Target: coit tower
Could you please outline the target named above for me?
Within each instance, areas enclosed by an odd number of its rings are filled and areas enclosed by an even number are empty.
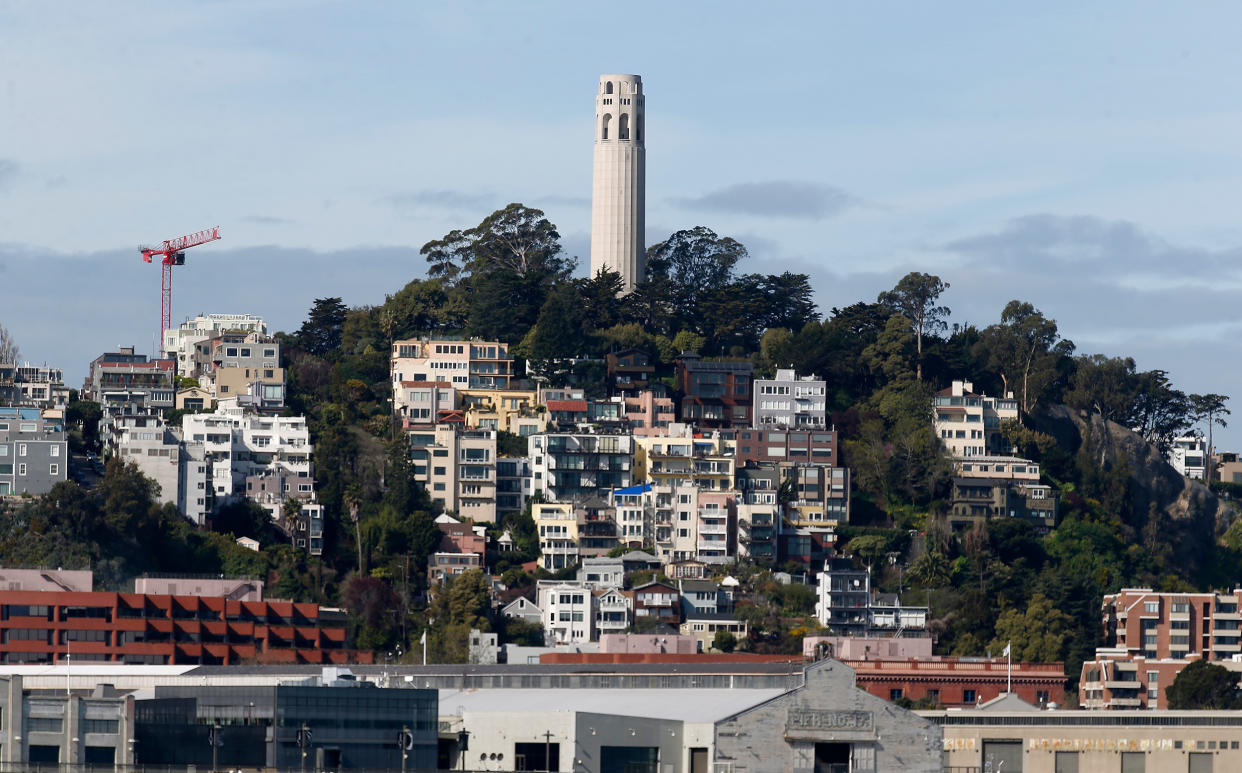
[[[605,266],[621,275],[624,293],[632,290],[635,284],[645,279],[644,231],[645,227],[645,109],[641,77],[636,75],[606,74],[601,76],[596,98],[590,267],[592,277]]]

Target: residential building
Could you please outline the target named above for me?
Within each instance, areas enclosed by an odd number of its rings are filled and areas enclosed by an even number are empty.
[[[648,618],[674,626],[679,625],[681,620],[681,602],[679,590],[674,586],[660,582],[650,582],[633,589],[635,618]]]
[[[1197,435],[1188,435],[1175,437],[1167,455],[1168,461],[1179,474],[1189,478],[1201,480],[1205,479],[1205,472],[1207,465],[1207,446],[1206,439]]]
[[[273,338],[258,332],[225,331],[195,344],[196,357],[194,375],[216,400],[245,396],[250,397],[252,405],[257,409],[273,411],[283,407],[285,398],[285,375],[280,363],[280,345]]]
[[[579,566],[577,578],[579,582],[589,587],[597,589],[623,589],[626,570],[625,565],[620,557],[613,557],[601,556],[584,558]]]
[[[543,622],[543,612],[536,603],[525,596],[519,596],[501,609],[501,614],[506,617],[511,617],[542,626]]]
[[[1019,517],[1031,522],[1039,532],[1045,533],[1056,526],[1058,497],[1050,485],[1021,480],[958,476],[953,478],[948,520],[953,528],[959,530],[967,529],[976,524],[996,517]]]
[[[529,457],[510,457],[500,456],[496,462],[496,517],[501,520],[507,515],[522,512],[532,492],[532,476],[531,463]]]
[[[67,407],[69,400],[69,389],[64,385],[63,369],[41,365],[9,363],[0,362],[0,406],[17,406],[61,410]]]
[[[734,636],[738,642],[745,641],[750,634],[747,623],[727,613],[699,611],[692,609],[683,613],[683,620],[679,628],[681,634],[696,639],[697,651],[702,652],[715,651],[715,636],[722,630]]]
[[[406,427],[411,449],[412,470],[416,480],[426,488],[433,502],[445,511],[476,522],[494,522],[496,518],[497,456],[497,436],[494,430],[467,429],[458,424],[437,424],[433,425],[413,425]]]
[[[305,418],[300,416],[263,416],[254,414],[233,400],[225,400],[211,413],[187,414],[182,417],[182,439],[186,442],[203,444],[216,499],[217,506],[228,501],[245,497],[247,479],[280,470],[294,477],[310,478],[312,471],[311,457],[313,451]]]
[[[577,432],[559,432],[530,436],[529,441],[529,455],[532,459],[533,491],[542,493],[547,500],[566,502],[596,497],[601,491],[629,487],[632,483],[634,437],[627,434],[596,434]]]
[[[756,379],[754,383],[753,428],[758,429],[826,429],[828,425],[826,406],[826,382],[813,375],[799,377],[793,369],[778,369],[774,379]]]
[[[214,507],[215,501],[204,443],[198,442],[183,442],[178,430],[168,429],[162,418],[143,416],[119,417],[117,427],[119,432],[116,453],[124,462],[133,462],[144,475],[156,482],[158,486],[157,500],[162,504],[173,504],[182,515],[199,526],[204,526]]]
[[[625,395],[622,399],[626,417],[633,435],[640,436],[667,435],[672,424],[676,422],[676,404],[672,398],[651,390],[644,390],[632,395]]]
[[[99,403],[102,411],[98,434],[105,449],[114,450],[119,437],[116,427],[118,418],[124,416],[161,416],[175,405],[175,363],[172,359],[149,361],[146,355],[136,354],[132,346],[99,355],[89,366],[89,372],[81,391],[81,398]]]
[[[194,377],[200,376],[195,359],[196,345],[226,332],[244,335],[251,333],[262,335],[267,334],[267,325],[263,319],[249,314],[212,314],[200,315],[187,320],[175,328],[164,331],[163,351],[166,358],[175,360],[177,374]]]
[[[903,605],[894,597],[874,594],[871,587],[870,569],[857,569],[849,559],[832,559],[825,562],[823,571],[818,575],[816,613],[819,623],[838,634],[867,636],[877,633],[892,633],[922,630],[926,628],[928,608],[924,606]]]
[[[175,399],[175,409],[193,412],[197,412],[210,409],[214,409],[216,401],[211,391],[196,386],[177,389]]]
[[[720,603],[720,587],[717,583],[706,580],[683,579],[678,582],[678,588],[680,593],[683,617],[692,614],[717,614],[723,612]]]
[[[590,642],[596,640],[596,613],[595,604],[596,598],[589,587],[574,582],[538,581],[538,606],[542,611],[545,643],[551,645]]]
[[[721,491],[732,491],[736,464],[733,443],[718,433],[710,437],[697,437],[688,425],[676,424],[669,427],[667,434],[634,438],[634,478],[659,486],[691,485],[704,490]]]
[[[608,381],[611,394],[631,395],[647,389],[655,371],[655,365],[649,352],[640,349],[630,348],[606,355]]]
[[[797,430],[777,430],[766,428],[737,430],[725,434],[736,442],[736,455],[739,464],[770,462],[784,464],[814,464],[833,467],[838,462],[837,433],[832,428],[817,431]]]
[[[619,588],[602,588],[590,591],[595,596],[593,604],[595,611],[595,629],[597,637],[606,634],[621,634],[628,630],[633,621],[633,605],[632,596]]]
[[[429,555],[427,561],[427,577],[429,586],[434,587],[442,584],[469,570],[483,569],[483,557],[479,554],[440,550]]]
[[[849,522],[850,502],[850,468],[812,464],[808,465],[783,463],[778,466],[783,480],[791,481],[793,498],[788,504],[788,522],[795,527],[818,528],[832,528]]]
[[[513,378],[513,359],[509,352],[507,343],[474,339],[468,340],[424,339],[415,338],[395,341],[391,348],[391,364],[392,382],[395,388],[401,381],[425,381],[448,382],[456,389],[509,389]]]
[[[675,364],[675,387],[681,396],[679,406],[679,421],[705,429],[736,427],[749,427],[751,423],[751,388],[753,365],[748,361],[708,361],[693,353],[683,352]]]
[[[1203,659],[1232,666],[1242,651],[1242,616],[1239,612],[1242,588],[1230,592],[1190,593],[1157,592],[1147,588],[1132,588],[1105,595],[1102,604],[1105,639],[1095,658],[1083,664],[1081,701],[1085,708],[1166,708],[1165,690],[1184,666],[1192,660]]]
[[[318,605],[278,601],[237,601],[221,597],[62,591],[22,591],[0,591],[0,663],[65,664],[71,650],[73,663],[96,660],[133,664],[230,664],[246,661],[301,663],[369,662],[370,653],[346,650],[346,618],[344,612],[322,609]]]
[[[736,517],[733,492],[698,491],[695,556],[704,560],[724,560],[736,555]]]
[[[957,475],[964,478],[978,478],[1013,481],[1029,484],[1038,484],[1040,480],[1040,467],[1037,462],[1014,456],[982,456],[954,462]]]
[[[515,389],[457,389],[458,408],[463,412],[467,426],[508,432],[523,437],[542,432],[547,429],[548,417],[546,411],[539,410],[538,395],[536,391]]]
[[[1013,452],[1012,445],[1005,441],[1001,432],[1002,423],[1019,419],[1018,403],[1011,392],[1000,398],[974,393],[972,382],[955,380],[950,387],[937,393],[934,398],[933,428],[952,457],[956,459],[980,456],[1001,455]]]
[[[576,505],[574,509],[578,524],[578,549],[580,559],[585,559],[603,557],[619,544],[619,531],[616,519],[616,509],[608,502],[598,497],[594,497]]]
[[[630,547],[642,547],[655,541],[655,529],[657,513],[657,503],[660,499],[660,495],[654,492],[651,484],[640,484],[633,486],[613,490],[610,494],[610,500],[615,510],[619,542]]]
[[[394,411],[406,428],[415,425],[428,425],[438,423],[457,410],[457,391],[448,381],[420,381],[404,380],[394,384]]]
[[[532,517],[539,535],[540,545],[540,566],[549,571],[555,571],[572,566],[579,561],[578,540],[578,521],[572,502],[537,502],[532,507]]]
[[[779,491],[782,481],[780,470],[775,463],[753,464],[737,468],[735,482],[737,493],[735,503],[737,517],[738,555],[757,560],[775,561],[776,556],[777,536],[781,522],[782,507],[779,501]]]
[[[32,407],[0,407],[0,496],[27,494],[36,495],[46,494],[58,483],[68,480],[69,452],[63,421],[59,416],[52,417],[60,411],[45,411]]]

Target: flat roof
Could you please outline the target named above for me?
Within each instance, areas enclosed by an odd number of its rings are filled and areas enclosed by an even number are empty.
[[[713,723],[784,694],[787,690],[774,688],[759,689],[697,688],[669,689],[593,689],[589,690],[541,689],[500,689],[441,690],[439,696],[440,716],[457,716],[465,712],[499,712],[568,711],[675,720],[694,723]]]

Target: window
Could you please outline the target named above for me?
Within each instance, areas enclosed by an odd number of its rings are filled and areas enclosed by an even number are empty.
[[[977,694],[975,690],[971,689],[964,689],[963,692],[963,703],[974,703],[977,699]]]
[[[1157,614],[1159,611],[1159,601],[1149,601],[1144,603],[1144,614]]]
[[[18,465],[18,476],[25,476],[27,472],[27,466],[24,462]]]
[[[57,476],[59,473],[59,468],[58,464],[49,464],[49,475],[53,476]]]
[[[18,446],[18,456],[27,456],[27,443],[19,443]]]
[[[50,448],[50,457],[60,457],[60,448],[58,444],[53,444]]]
[[[890,701],[895,701],[903,697],[903,689],[899,688],[890,689]]]

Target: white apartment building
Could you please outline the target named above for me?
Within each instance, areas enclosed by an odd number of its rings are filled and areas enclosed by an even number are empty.
[[[1001,424],[1006,421],[1016,421],[1019,416],[1018,403],[1009,392],[1003,399],[973,393],[973,384],[968,381],[953,381],[951,387],[937,393],[934,398],[934,428],[942,443],[955,459],[1011,453],[1013,449],[1005,443],[1000,431]]]
[[[753,389],[752,427],[756,429],[778,428],[799,429],[822,429],[827,427],[826,394],[826,382],[813,375],[799,377],[793,369],[779,369],[774,379],[755,379]]]
[[[609,501],[616,511],[616,520],[619,538],[622,544],[640,546],[654,542],[655,506],[657,497],[650,484],[641,484],[621,489],[616,489],[610,492]]]
[[[600,635],[612,633],[625,633],[631,624],[633,616],[633,606],[632,599],[619,588],[594,589],[595,627],[594,634],[597,640]]]
[[[453,411],[456,407],[456,392],[451,383],[444,381],[412,381],[404,380],[394,384],[394,412],[407,424],[421,423],[426,424],[435,423],[443,412]]]
[[[537,585],[538,605],[542,613],[545,645],[579,644],[596,640],[596,621],[595,597],[590,588],[577,582],[561,581],[539,581]]]
[[[194,369],[195,345],[226,331],[237,331],[267,335],[267,325],[263,319],[249,314],[213,314],[200,315],[187,320],[176,328],[164,331],[163,350],[168,357],[176,360],[178,374],[190,374]]]
[[[494,522],[496,518],[497,448],[497,435],[496,431],[464,429],[458,425],[436,424],[409,427],[407,431],[411,446],[411,461],[415,479],[425,486],[432,500],[447,512],[479,522]]]
[[[249,412],[235,400],[222,400],[214,413],[188,414],[182,417],[182,436],[187,442],[203,444],[217,504],[246,495],[246,479],[251,476],[260,476],[269,471],[282,470],[295,477],[312,475],[311,459],[313,450],[305,417],[260,416]]]
[[[162,418],[133,416],[120,419],[118,424],[119,438],[117,453],[123,462],[133,462],[145,476],[155,481],[159,488],[157,495],[161,504],[174,504],[182,515],[201,527],[213,509],[214,499],[204,443],[198,442],[184,443],[177,432],[165,426]]]
[[[509,352],[507,343],[492,341],[470,340],[440,340],[416,338],[396,341],[392,345],[390,359],[392,383],[395,391],[401,381],[424,381],[447,382],[457,389],[509,389],[513,374],[513,359]]]
[[[1203,437],[1194,435],[1175,437],[1168,453],[1168,462],[1182,475],[1189,478],[1202,480],[1205,476],[1207,453],[1207,446],[1206,441]]]

